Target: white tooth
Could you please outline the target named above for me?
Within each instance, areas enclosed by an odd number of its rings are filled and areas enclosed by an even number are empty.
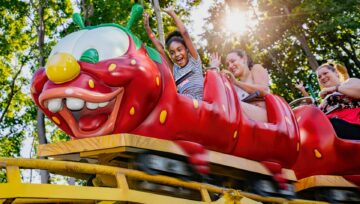
[[[66,107],[67,105],[68,109],[73,110],[81,110],[84,106],[85,103],[84,100],[76,98],[66,98]]]
[[[108,102],[101,102],[103,103],[99,103],[99,107],[104,107],[108,105],[110,103]]]
[[[55,113],[61,110],[62,108],[62,99],[60,98],[54,98],[56,99],[52,99],[48,100],[48,104],[47,104],[49,111],[53,112],[54,113]]]
[[[94,109],[98,108],[99,104],[98,103],[86,102],[86,107],[89,109]]]

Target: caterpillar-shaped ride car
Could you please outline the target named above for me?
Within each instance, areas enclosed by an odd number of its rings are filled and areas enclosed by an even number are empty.
[[[81,29],[64,37],[54,46],[44,68],[38,69],[33,78],[31,86],[31,93],[34,101],[47,117],[75,140],[119,133],[129,133],[141,138],[145,137],[171,141],[183,150],[198,173],[205,173],[209,171],[208,160],[210,164],[210,179],[213,161],[209,160],[209,152],[217,152],[225,158],[241,158],[265,168],[272,177],[271,182],[280,188],[268,192],[278,192],[287,187],[287,180],[297,181],[295,177],[287,176],[285,172],[295,172],[298,179],[309,177],[315,175],[340,175],[359,186],[360,164],[352,158],[360,158],[360,143],[338,139],[324,114],[312,106],[301,106],[293,112],[289,106],[282,98],[269,93],[264,97],[268,116],[268,122],[259,122],[248,119],[241,111],[241,106],[233,87],[226,77],[213,70],[207,71],[205,78],[203,102],[178,94],[171,72],[164,59],[156,50],[143,44],[130,30],[133,20],[125,27],[115,24],[106,24],[85,27],[77,17]],[[171,151],[165,154],[155,153],[156,158],[163,158],[164,162],[171,161],[164,159]],[[227,161],[220,160],[219,166],[224,166]],[[149,164],[144,169],[157,169]],[[232,174],[233,180],[243,180]],[[139,157],[142,162],[148,161],[143,157]],[[142,9],[136,6],[134,11]],[[225,185],[219,181],[215,184]],[[232,165],[233,170],[238,168]]]

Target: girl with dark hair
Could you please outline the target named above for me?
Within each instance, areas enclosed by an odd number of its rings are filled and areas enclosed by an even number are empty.
[[[316,72],[321,89],[320,97],[325,99],[323,101],[318,107],[326,114],[333,126],[336,133],[338,137],[345,139],[349,139],[360,140],[360,79],[356,78],[349,78],[343,82],[340,78],[339,71],[331,64],[323,64],[317,68]]]
[[[165,12],[172,17],[178,29],[178,30],[168,35],[166,39],[166,46],[169,52],[171,59],[173,63],[173,73],[174,77],[177,87],[179,93],[183,94],[195,99],[202,100],[203,94],[203,87],[204,81],[202,69],[202,63],[199,55],[193,44],[188,32],[182,22],[175,13],[172,9],[166,9]]]
[[[171,67],[175,82],[179,93],[190,97],[195,99],[202,100],[203,96],[203,87],[204,81],[202,67],[202,63],[199,55],[193,44],[188,32],[182,22],[171,8],[163,10],[172,17],[179,31],[175,31],[169,34],[166,39],[166,47],[170,55],[170,59],[167,58],[167,64]],[[167,56],[160,42],[156,40],[153,33],[152,33],[147,20],[147,24],[145,21],[145,27],[150,38],[153,42],[157,50],[163,55]]]
[[[269,76],[266,69],[265,69],[259,64],[254,64],[251,58],[247,55],[245,51],[238,49],[229,52],[226,58],[226,69],[221,71],[227,75],[229,79],[233,84],[236,92],[240,100],[242,100],[250,94],[257,92],[262,96],[269,93]],[[243,112],[251,119],[258,121],[267,122],[267,113],[265,107],[265,102],[262,100],[257,100],[249,103],[241,102]],[[221,61],[220,57],[217,53],[213,53],[210,59],[210,65],[213,67],[219,67]]]

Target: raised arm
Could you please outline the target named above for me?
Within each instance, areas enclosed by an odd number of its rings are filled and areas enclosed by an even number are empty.
[[[309,97],[309,95],[307,91],[306,92],[304,85],[303,87],[303,83],[301,80],[299,83],[295,84],[295,87],[301,92],[304,97]]]
[[[172,62],[166,53],[163,46],[158,39],[156,39],[155,35],[152,31],[149,24],[149,14],[146,12],[145,11],[143,15],[144,17],[144,26],[146,31],[148,35],[148,36],[154,45],[157,51],[164,57],[165,57],[167,65],[168,65],[172,73],[173,71],[173,64]]]
[[[197,60],[199,56],[193,44],[190,36],[186,28],[183,23],[180,19],[176,14],[173,9],[169,8],[163,10],[168,14],[168,15],[172,17],[177,27],[183,38],[187,48],[194,59]]]

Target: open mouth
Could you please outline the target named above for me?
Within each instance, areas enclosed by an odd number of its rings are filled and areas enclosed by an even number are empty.
[[[184,58],[183,57],[180,57],[176,58],[176,63],[180,65],[182,65],[184,62]]]
[[[55,114],[59,114],[67,122],[75,137],[79,138],[104,135],[109,134],[114,130],[117,114],[119,110],[124,92],[124,88],[121,87],[110,93],[103,93],[95,92],[80,88],[74,87],[63,87],[59,88],[55,88],[45,91],[40,95],[39,100],[42,108],[46,109]]]

